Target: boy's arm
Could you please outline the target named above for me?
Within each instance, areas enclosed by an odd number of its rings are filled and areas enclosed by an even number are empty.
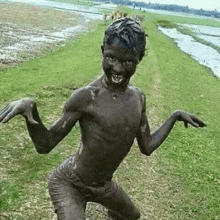
[[[186,112],[182,111],[175,111],[159,128],[155,131],[151,133],[150,130],[149,124],[147,118],[145,114],[145,106],[144,109],[142,113],[142,116],[140,126],[136,136],[138,143],[140,149],[143,154],[148,155],[149,155],[162,144],[172,129],[176,121],[183,121],[186,128],[188,125],[188,123],[195,127],[202,127],[206,126],[205,123],[196,117]]]
[[[25,117],[27,126],[29,133],[30,136],[33,142],[38,153],[48,153],[66,136],[71,130],[75,124],[79,119],[82,115],[81,113],[76,111],[72,111],[70,108],[69,103],[67,103],[64,108],[61,116],[48,130],[42,123],[37,110],[36,104],[34,104],[33,113],[33,119],[38,122],[37,124],[33,124],[29,121],[27,117]]]
[[[44,126],[39,116],[36,104],[33,100],[29,98],[25,98],[17,101],[12,102],[7,106],[0,111],[0,122],[6,123],[15,116],[19,114],[25,117],[28,130],[31,137],[38,153],[48,153],[68,134],[77,121],[82,115],[80,110],[84,107],[81,100],[85,100],[82,98],[84,91],[80,92],[74,93],[66,104],[63,110],[61,117],[48,129]]]

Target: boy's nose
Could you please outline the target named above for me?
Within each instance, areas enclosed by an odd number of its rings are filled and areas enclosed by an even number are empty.
[[[121,62],[117,62],[113,67],[113,70],[117,73],[124,72],[125,68],[123,64]]]

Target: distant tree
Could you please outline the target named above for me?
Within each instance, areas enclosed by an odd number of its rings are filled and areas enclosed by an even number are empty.
[[[178,12],[183,12],[188,13],[195,14],[212,17],[216,18],[220,18],[220,12],[216,11],[218,10],[209,11],[201,9],[200,10],[196,9],[191,9],[187,6],[183,6],[172,4],[165,4],[151,3],[150,1],[147,3],[140,1],[139,2],[127,0],[111,0],[112,3],[116,4],[120,4],[133,6],[134,10],[136,8],[142,8],[144,11],[144,8],[155,9],[160,10],[164,10]],[[105,2],[108,0],[100,0],[99,1]]]

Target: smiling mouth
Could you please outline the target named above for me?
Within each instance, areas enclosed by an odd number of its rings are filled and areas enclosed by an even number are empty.
[[[117,84],[122,82],[123,80],[123,76],[121,75],[117,75],[113,74],[111,77],[111,79],[113,83],[117,83]]]

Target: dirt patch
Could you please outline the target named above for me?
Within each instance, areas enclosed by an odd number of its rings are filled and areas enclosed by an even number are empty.
[[[69,38],[75,36],[83,31],[87,30],[87,23],[84,17],[78,13],[45,8],[44,7],[27,5],[18,3],[0,3],[0,31],[1,35],[0,42],[0,70],[12,65],[40,56],[51,50],[58,45],[65,45],[65,41]]]

